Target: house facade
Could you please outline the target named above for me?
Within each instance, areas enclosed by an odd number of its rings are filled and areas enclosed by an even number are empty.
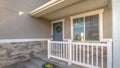
[[[55,10],[54,8],[55,8],[54,6],[50,8],[49,7],[48,5],[49,8],[44,10],[39,12],[39,8],[32,12],[31,11],[31,15],[37,17],[41,17],[48,19],[50,19],[52,24],[51,25],[51,36],[54,38],[55,35],[54,34],[53,36],[55,28],[54,30],[53,27],[54,29],[54,24],[52,23],[62,22],[62,27],[61,25],[62,31],[61,36],[61,40],[65,40],[70,39],[72,40],[77,39],[79,41],[84,41],[86,37],[86,41],[102,41],[112,40],[112,15],[111,2],[106,0],[107,1],[102,0],[104,1],[82,1],[74,5],[74,2],[70,1],[72,2],[71,5],[73,2],[73,5],[69,6],[69,3],[68,6],[70,7],[66,7],[62,6]],[[87,24],[84,23],[87,22],[88,22],[88,27],[90,23],[90,21],[94,18],[94,14],[95,15],[98,15],[96,19],[95,19],[92,21],[98,20],[96,24],[96,26],[90,27],[87,28]],[[89,36],[96,35],[97,37],[97,39],[92,39],[90,40],[90,38],[87,39],[88,34]],[[88,16],[93,16],[93,17],[90,17],[92,18],[88,20],[85,18],[91,18]],[[79,26],[81,23],[81,27],[77,27],[77,21]],[[51,13],[50,11],[46,12],[47,11],[44,11],[50,9],[51,9]],[[89,31],[91,30],[88,29],[97,29],[95,30]],[[91,7],[87,7],[89,6],[88,5],[92,5]],[[79,39],[76,38],[77,34]],[[91,35],[89,35],[90,32],[92,32]],[[48,7],[47,6],[43,6],[46,8]],[[81,18],[83,20],[78,20]],[[83,37],[83,39],[81,40],[80,39],[81,38]],[[44,13],[43,16],[42,16],[42,13]],[[39,16],[40,12],[41,14],[40,16]],[[91,26],[93,25],[95,24],[91,24]],[[53,2],[52,4],[54,4]],[[87,5],[85,4],[89,4]],[[42,9],[41,7],[40,9]],[[73,8],[74,7],[76,8]],[[95,27],[97,28],[94,28]]]
[[[30,0],[31,1],[24,0],[18,1],[14,0],[14,1],[9,0],[7,1],[1,0],[0,3],[0,17],[1,15],[0,21],[1,25],[0,26],[0,41],[2,46],[4,45],[3,43],[21,42],[36,41],[47,41],[48,39],[48,58],[55,58],[61,60],[66,61],[71,65],[72,63],[75,64],[93,68],[115,68],[120,67],[117,60],[119,59],[119,55],[115,54],[119,52],[119,31],[118,29],[120,28],[118,25],[119,17],[117,14],[120,11],[117,6],[119,6],[119,1],[117,0],[41,0],[39,3],[39,0],[34,0],[36,1]],[[35,45],[37,44],[32,43]]]

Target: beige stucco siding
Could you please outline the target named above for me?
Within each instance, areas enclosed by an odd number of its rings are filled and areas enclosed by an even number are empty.
[[[105,8],[105,11],[103,15],[103,37],[104,39],[108,38],[112,38],[112,9],[110,8]]]
[[[69,17],[67,17],[65,18],[64,27],[64,35],[65,39],[70,39],[71,37],[71,21]]]
[[[31,38],[29,39],[36,38],[50,38],[50,30],[51,26],[50,21],[43,19],[36,19],[30,16],[29,13],[29,12],[49,1],[50,0],[0,0],[0,39],[24,39]],[[20,16],[19,14],[19,10],[20,11],[24,12],[24,14]]]
[[[104,17],[103,22],[103,39],[108,39],[112,38],[112,17],[111,8],[106,7],[104,8],[103,19]],[[70,16],[66,17],[64,17],[65,21],[64,28],[64,35],[65,39],[70,39],[71,37],[71,25]],[[83,11],[83,13],[84,13],[84,12]]]

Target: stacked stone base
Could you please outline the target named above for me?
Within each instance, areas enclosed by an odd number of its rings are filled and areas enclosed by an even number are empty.
[[[38,52],[47,48],[47,41],[32,41],[30,42],[19,42],[5,43],[0,43],[0,68],[4,66],[10,65],[16,63],[28,60],[30,56],[29,56],[31,52]]]

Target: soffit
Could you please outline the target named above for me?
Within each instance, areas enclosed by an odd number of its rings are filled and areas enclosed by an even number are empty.
[[[41,18],[45,18],[51,20],[57,19],[67,16],[73,15],[79,13],[80,13],[91,10],[102,8],[108,5],[108,0],[62,0],[64,1],[61,0],[61,2],[51,7],[41,11],[39,9],[40,12],[37,13],[32,15],[31,13],[31,16],[38,18],[43,17]],[[35,10],[34,11],[35,13]]]

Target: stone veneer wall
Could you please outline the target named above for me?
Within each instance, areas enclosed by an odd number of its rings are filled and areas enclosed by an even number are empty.
[[[47,48],[47,41],[32,41],[28,42],[19,42],[5,43],[0,43],[0,68],[3,66],[9,65],[19,62],[24,61],[29,59],[29,55],[32,51],[37,52],[38,52]]]

